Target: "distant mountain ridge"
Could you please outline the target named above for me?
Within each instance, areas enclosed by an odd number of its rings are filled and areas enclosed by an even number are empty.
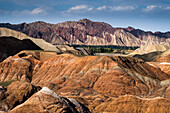
[[[31,37],[44,39],[44,40],[53,44],[72,44],[93,45],[110,45],[129,46],[134,46],[151,45],[158,44],[169,45],[170,43],[170,32],[160,33],[162,32],[156,32],[154,33],[150,32],[146,32],[142,30],[133,28],[134,27],[120,28],[114,28],[110,25],[106,23],[102,22],[94,22],[90,20],[86,19],[81,19],[83,20],[75,21],[69,21],[61,23],[55,24],[51,24],[40,21],[27,24],[27,23],[18,24],[0,23],[0,27],[4,27],[19,31],[24,33]]]

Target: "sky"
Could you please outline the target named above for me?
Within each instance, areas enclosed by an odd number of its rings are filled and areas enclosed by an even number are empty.
[[[55,24],[67,21],[77,21],[81,19],[86,18],[95,21],[104,22],[109,24],[113,27],[124,27],[124,28],[129,26],[133,27],[137,29],[141,29],[146,31],[150,31],[154,32],[158,31],[165,32],[170,31],[170,0],[0,0],[0,23],[6,23],[17,24],[25,22],[29,23],[37,21],[42,21]]]

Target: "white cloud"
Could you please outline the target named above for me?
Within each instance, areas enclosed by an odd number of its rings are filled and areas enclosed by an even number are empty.
[[[110,7],[111,10],[116,11],[120,11],[133,10],[136,8],[132,6],[116,6],[114,7]]]
[[[102,10],[106,9],[106,8],[105,4],[104,6],[98,7],[97,10]]]
[[[145,9],[142,10],[146,12],[154,10],[156,8],[161,8],[163,6],[152,5],[147,6]]]
[[[40,7],[36,8],[32,10],[26,10],[20,11],[16,10],[11,13],[14,15],[23,14],[36,15],[43,14],[47,14],[47,12],[46,12],[48,8],[43,8]]]
[[[36,8],[34,9],[29,13],[33,15],[42,14],[46,13],[45,9],[43,9],[39,7],[40,8]]]
[[[93,9],[94,8],[87,6],[89,5],[77,5],[79,6],[75,6],[68,9],[67,12],[78,11],[92,11]]]
[[[165,8],[166,10],[170,10],[170,6]]]
[[[88,8],[88,11],[92,11],[94,9],[92,8]]]
[[[71,7],[68,11],[78,10],[87,9],[88,9],[88,6],[86,5],[77,5],[79,6]]]

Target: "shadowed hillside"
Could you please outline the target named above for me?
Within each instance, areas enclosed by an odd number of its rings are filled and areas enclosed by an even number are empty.
[[[16,38],[12,37],[0,37],[0,46],[1,44],[0,49],[0,61],[2,61],[8,57],[8,56],[12,56],[19,52],[23,50],[43,50],[34,43],[30,40],[28,39],[20,40]]]

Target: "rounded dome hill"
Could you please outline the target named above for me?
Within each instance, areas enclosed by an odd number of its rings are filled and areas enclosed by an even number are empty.
[[[135,52],[131,53],[131,55],[140,54],[140,55],[145,54],[147,54],[152,52],[156,52],[160,51],[158,52],[163,52],[169,49],[170,49],[170,46],[168,45],[163,45],[159,44],[157,45],[150,45],[142,46],[134,51]]]

